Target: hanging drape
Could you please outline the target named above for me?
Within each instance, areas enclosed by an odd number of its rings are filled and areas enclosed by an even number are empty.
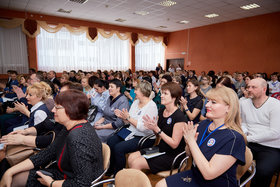
[[[21,28],[19,24],[17,27],[5,28],[0,27],[0,74],[6,74],[7,70],[15,70],[19,73],[28,73],[28,61],[27,50],[26,37]]]
[[[151,70],[155,70],[158,63],[160,63],[163,68],[165,64],[166,63],[164,63],[165,49],[163,42],[155,42],[154,39],[144,39],[145,42],[144,43],[141,37],[140,38],[135,47],[135,69],[138,70],[147,70],[145,71]]]
[[[64,47],[68,47],[71,52],[70,54],[78,54],[74,51],[79,51],[79,54],[89,55],[89,57],[83,57],[83,59],[88,58],[87,60],[81,60],[87,64],[81,67],[85,70],[109,69],[122,70],[129,68],[129,48],[129,44],[135,45],[136,53],[135,60],[136,70],[150,70],[155,69],[157,63],[161,63],[162,67],[164,64],[164,53],[167,42],[166,39],[161,36],[148,36],[141,34],[126,32],[121,32],[113,30],[108,31],[103,29],[81,26],[77,27],[66,24],[61,24],[51,25],[44,21],[40,21],[25,19],[0,19],[0,27],[13,28],[21,26],[24,33],[30,37],[37,37],[37,40],[40,44],[38,48],[38,69],[47,71],[52,70],[56,67],[57,63],[55,58],[61,59],[57,61],[61,63],[64,56],[64,60],[70,58],[66,54]],[[82,57],[78,55],[75,60],[72,57],[70,61],[74,64],[73,68],[63,63],[56,71],[65,70],[76,69],[80,62]],[[58,38],[66,36],[66,31],[68,32],[67,36],[74,40],[71,44],[84,49],[82,52],[74,47],[76,46],[71,46],[61,43],[62,39]],[[55,47],[53,37],[60,41],[58,51],[53,50],[43,45]],[[99,44],[91,45],[87,44],[83,46],[78,45],[78,44],[87,42],[85,40],[78,42],[78,39],[73,39],[76,36],[80,41],[82,37],[92,44],[100,40]],[[104,51],[94,52],[88,49],[97,48],[92,46],[97,46]],[[125,50],[124,52],[128,57],[123,57],[123,55],[117,55],[117,51],[120,53],[119,49]],[[43,38],[48,39],[53,42],[44,42],[48,44],[42,43]],[[105,52],[109,52],[113,55],[104,56]],[[106,59],[106,62],[102,62],[104,66],[101,66],[101,59]],[[112,46],[117,47],[114,53]],[[94,57],[90,54],[99,54]],[[91,52],[87,54],[83,53],[85,51]],[[106,39],[110,40],[110,42],[106,43]],[[108,45],[108,47],[104,47],[101,45]],[[117,39],[124,42],[117,42]],[[88,45],[87,49],[83,47]],[[120,64],[122,60],[124,64]],[[50,35],[46,36],[48,32]],[[55,36],[51,34],[53,34],[58,34]],[[70,34],[74,36],[69,37]],[[92,63],[95,64],[93,67]]]
[[[78,35],[74,35],[67,29],[63,27],[59,32],[53,33],[46,32],[45,30],[41,29],[41,34],[37,36],[38,65],[38,69],[46,71],[54,70],[58,72],[67,71],[80,69],[85,71],[108,70],[112,69],[115,70],[127,70],[129,67],[129,40],[120,40],[116,34],[112,34],[111,38],[105,38],[98,32],[98,39],[94,42],[90,42],[86,37],[86,33]]]

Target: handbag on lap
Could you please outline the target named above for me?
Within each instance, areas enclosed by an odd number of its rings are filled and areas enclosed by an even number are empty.
[[[36,152],[34,149],[34,147],[22,145],[8,145],[6,149],[6,158],[8,162],[11,166],[13,166],[24,160],[28,158]]]
[[[23,145],[8,145],[6,148],[6,159],[11,166],[13,166],[23,161],[28,158],[34,154],[38,153],[41,150],[35,147]],[[55,132],[53,131],[51,131],[45,134],[46,135],[47,135],[51,133],[53,134],[52,142],[54,141],[55,137]]]

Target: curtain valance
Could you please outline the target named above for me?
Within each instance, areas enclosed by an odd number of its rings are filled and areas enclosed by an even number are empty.
[[[40,28],[42,28],[48,32],[51,33],[55,33],[61,30],[61,28],[65,27],[69,32],[75,35],[80,35],[84,33],[86,33],[87,39],[88,39],[92,42],[96,41],[98,37],[98,33],[104,37],[105,38],[111,38],[115,33],[119,39],[124,40],[129,40],[129,41],[131,45],[136,45],[137,43],[140,38],[142,42],[146,43],[150,41],[152,39],[154,42],[159,43],[161,42],[164,47],[166,47],[166,41],[165,43],[166,38],[159,36],[146,35],[128,32],[121,32],[114,30],[110,30],[110,31],[99,28],[88,27],[82,26],[77,27],[69,25],[70,24],[62,24],[62,23],[55,25],[48,24],[46,21],[40,21],[28,19],[22,19],[16,18],[14,19],[0,19],[0,27],[9,28],[15,28],[21,25],[22,27],[22,31],[28,36],[33,38],[40,34]]]

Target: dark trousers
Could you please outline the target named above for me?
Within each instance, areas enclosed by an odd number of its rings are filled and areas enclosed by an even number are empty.
[[[116,134],[114,135],[108,139],[107,143],[109,146],[111,150],[110,168],[110,172],[114,172],[112,173],[115,174],[120,170],[126,167],[126,159],[125,154],[137,151],[138,149],[138,144],[139,140],[143,137],[137,136],[136,136],[132,139],[125,141],[120,137]],[[152,147],[155,141],[154,139],[148,139],[144,144],[142,148],[151,147]]]
[[[268,147],[255,143],[249,143],[248,146],[251,150],[253,154],[253,159],[256,160],[256,174],[252,180],[251,183],[251,187],[269,187],[273,176],[276,170],[280,169],[280,149]]]

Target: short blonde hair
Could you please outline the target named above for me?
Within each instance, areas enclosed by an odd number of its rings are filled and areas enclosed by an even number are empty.
[[[227,113],[225,120],[225,125],[229,128],[234,130],[240,133],[244,138],[246,142],[246,137],[241,128],[241,120],[240,113],[239,102],[237,94],[230,88],[223,86],[224,87],[215,88],[210,90],[206,93],[206,97],[209,99],[221,100],[222,101],[229,106],[229,110]]]
[[[43,82],[37,82],[35,83],[27,88],[27,92],[28,94],[31,90],[35,90],[34,91],[37,97],[41,97],[42,98],[41,100],[43,101],[47,99],[52,93],[52,89],[51,88],[47,83]]]

